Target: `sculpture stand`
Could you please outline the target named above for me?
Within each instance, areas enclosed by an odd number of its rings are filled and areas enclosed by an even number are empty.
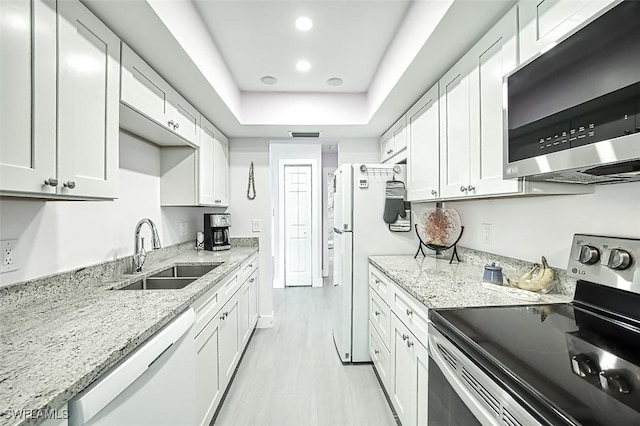
[[[418,232],[417,225],[415,223],[414,228],[419,240],[419,247],[414,257],[415,259],[419,253],[422,253],[423,257],[427,257],[423,249],[423,246],[427,248],[435,251],[435,257],[443,257],[442,251],[453,248],[452,256],[449,262],[451,264],[455,258],[459,263],[460,261],[459,256],[457,250],[457,244],[460,239],[462,235],[464,230],[464,226],[461,226],[461,230],[460,234],[456,240],[452,245],[448,246],[442,246],[425,243],[421,238]]]

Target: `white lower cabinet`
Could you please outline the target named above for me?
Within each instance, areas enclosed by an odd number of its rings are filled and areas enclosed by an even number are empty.
[[[428,417],[428,341],[427,337],[428,309],[410,296],[394,283],[388,282],[387,286],[391,297],[390,309],[387,319],[381,322],[376,320],[375,311],[382,312],[378,306],[386,307],[386,303],[381,300],[374,287],[370,287],[370,301],[374,315],[370,315],[369,330],[369,340],[370,354],[381,381],[403,426],[427,425]],[[381,272],[370,264],[370,276],[380,276]],[[380,331],[388,326],[388,339],[385,344]]]
[[[257,323],[258,319],[258,273],[257,271],[248,279],[249,291],[249,318],[250,332],[254,329]]]
[[[196,419],[199,425],[208,424],[215,411],[216,406],[221,396],[221,383],[218,370],[219,333],[220,320],[218,316],[214,316],[201,332],[195,336],[193,342],[194,346],[195,360],[194,364],[196,372],[194,377],[196,392],[196,411],[198,415]]]
[[[245,343],[248,339],[250,335],[249,320],[249,285],[245,285],[241,287],[239,293],[238,310],[239,314],[238,325],[238,342]]]
[[[239,313],[238,304],[238,297],[234,296],[223,308],[219,314],[220,320],[220,337],[219,360],[219,372],[221,376],[224,387],[229,383],[234,371],[236,361],[240,353],[240,342],[238,338]]]

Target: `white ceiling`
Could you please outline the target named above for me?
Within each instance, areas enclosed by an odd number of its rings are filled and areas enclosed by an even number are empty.
[[[409,0],[348,1],[342,0],[288,1],[242,0],[193,0],[205,24],[231,73],[236,84],[241,91],[305,92],[366,92],[386,50],[397,31],[410,4]],[[295,20],[301,16],[310,17],[314,23],[311,30],[303,32],[296,29]],[[303,73],[296,70],[295,63],[302,58],[308,60],[313,68]],[[260,81],[262,76],[272,76],[277,78],[277,84],[267,85]],[[343,84],[337,87],[328,85],[327,80],[334,77],[342,78]]]
[[[81,0],[102,20],[204,115],[229,137],[256,137],[288,139],[288,131],[321,131],[324,141],[338,141],[345,138],[379,137],[478,40],[517,0],[159,0]],[[314,20],[314,27],[308,34],[300,34],[293,27],[293,21],[303,10]],[[303,76],[294,71],[295,59],[304,53],[313,64],[312,70]],[[268,87],[259,82],[259,77],[269,72],[280,80],[277,85]],[[331,77],[342,77],[346,82],[336,90],[324,83]]]

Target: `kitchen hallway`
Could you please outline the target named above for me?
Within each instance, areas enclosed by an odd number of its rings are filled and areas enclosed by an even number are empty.
[[[240,364],[239,369],[214,424],[219,426],[244,425],[260,426],[266,425],[396,425],[395,420],[371,365],[341,365],[332,338],[329,298],[331,289],[326,283],[323,288],[296,288],[274,289],[274,327],[270,329],[257,329]]]

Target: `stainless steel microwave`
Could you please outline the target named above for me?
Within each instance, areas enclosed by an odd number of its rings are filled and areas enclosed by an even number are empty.
[[[505,119],[504,178],[525,177],[530,180],[536,180],[586,184],[640,181],[640,1],[628,1],[620,3],[566,37],[549,50],[527,62],[505,77],[506,93]]]

